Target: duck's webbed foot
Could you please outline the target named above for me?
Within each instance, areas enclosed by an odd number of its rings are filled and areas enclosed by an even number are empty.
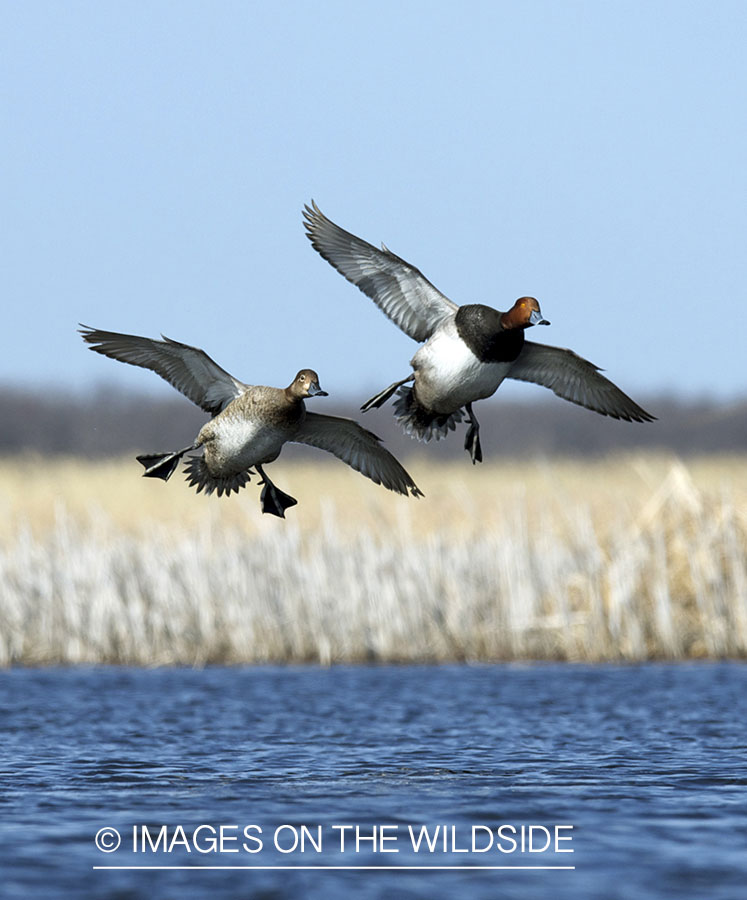
[[[145,470],[143,473],[143,477],[155,477],[167,481],[172,476],[184,454],[195,448],[194,445],[178,451],[169,453],[147,454],[142,454],[135,458],[144,466]]]
[[[360,407],[361,411],[365,412],[373,408],[378,408],[388,401],[398,388],[410,381],[414,379],[414,374],[412,374],[404,379],[394,383],[370,399]]]
[[[275,486],[273,482],[269,479],[261,466],[257,464],[256,468],[261,477],[263,486],[260,497],[262,512],[272,514],[285,519],[285,510],[290,507],[297,504],[297,500],[291,496],[285,493]]]
[[[466,434],[464,447],[470,454],[473,465],[478,462],[482,462],[483,458],[479,436],[479,431],[480,427],[472,409],[471,403],[467,403],[465,407],[469,417],[470,424]]]

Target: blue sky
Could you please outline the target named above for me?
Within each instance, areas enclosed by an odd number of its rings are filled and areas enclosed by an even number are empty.
[[[77,323],[153,336],[161,333],[204,348],[235,376],[253,383],[286,385],[300,366],[316,367],[329,394],[361,397],[406,374],[415,345],[311,249],[301,226],[301,206],[312,197],[335,222],[415,263],[451,300],[507,307],[521,294],[537,295],[552,326],[531,337],[578,351],[634,396],[663,392],[728,400],[747,394],[746,272],[747,172],[747,5],[742,2],[349,2],[3,2],[0,42],[1,110],[3,330],[0,383],[67,386],[83,393],[104,381],[135,388],[158,390],[159,378],[88,353],[75,331]],[[543,389],[514,384],[500,389],[508,396],[551,396]]]

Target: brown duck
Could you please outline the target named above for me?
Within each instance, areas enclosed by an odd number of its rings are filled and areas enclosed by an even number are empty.
[[[328,451],[371,480],[395,492],[416,497],[423,495],[404,468],[375,435],[350,419],[307,412],[304,399],[328,394],[320,388],[317,373],[310,369],[301,369],[287,388],[249,385],[235,379],[202,350],[167,338],[159,340],[83,327],[79,331],[92,350],[117,360],[152,370],[212,416],[190,446],[175,452],[139,455],[137,459],[145,468],[144,476],[169,480],[185,453],[202,448],[204,455],[190,457],[186,466],[188,482],[200,491],[227,495],[242,488],[256,469],[263,486],[260,499],[263,512],[283,517],[285,510],[298,502],[274,485],[262,467],[276,460],[286,442],[303,443]]]

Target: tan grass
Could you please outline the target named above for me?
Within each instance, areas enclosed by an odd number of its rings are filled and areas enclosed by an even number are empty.
[[[415,456],[407,466],[427,495],[418,501],[395,496],[337,464],[309,465],[281,461],[271,470],[279,486],[300,500],[284,522],[259,513],[257,484],[228,499],[195,495],[177,475],[168,485],[141,478],[134,460],[103,463],[33,459],[0,463],[0,664],[116,662],[142,665],[209,662],[528,659],[623,660],[747,655],[747,458],[706,458],[685,463],[670,457],[644,456],[597,462],[563,461],[432,465]]]

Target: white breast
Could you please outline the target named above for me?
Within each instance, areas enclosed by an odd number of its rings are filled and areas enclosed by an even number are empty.
[[[206,461],[213,476],[233,474],[256,464],[271,461],[277,456],[287,436],[277,428],[239,417],[225,417],[219,422],[214,420],[213,438],[206,446]]]
[[[437,331],[416,353],[410,362],[416,372],[415,383],[417,397],[420,403],[428,409],[438,412],[450,413],[470,402],[491,396],[495,392],[510,370],[511,363],[483,363],[476,357],[459,336],[453,321]]]

